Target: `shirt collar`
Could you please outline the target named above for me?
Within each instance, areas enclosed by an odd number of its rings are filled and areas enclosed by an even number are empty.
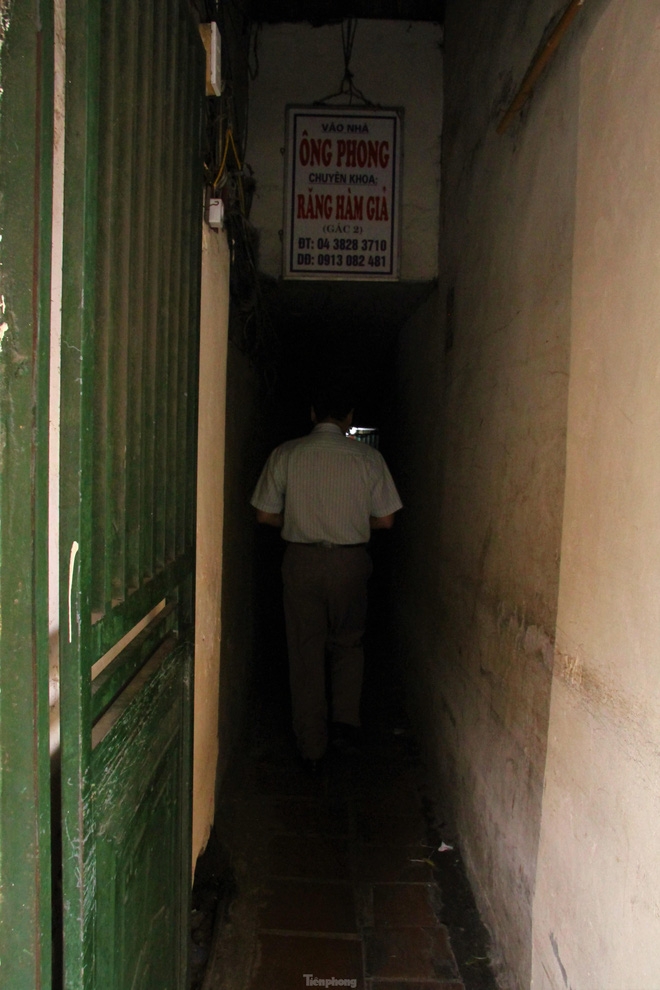
[[[331,432],[335,432],[342,436],[345,435],[339,426],[333,423],[320,423],[315,425],[312,432],[314,433],[318,432],[322,432],[326,433]]]

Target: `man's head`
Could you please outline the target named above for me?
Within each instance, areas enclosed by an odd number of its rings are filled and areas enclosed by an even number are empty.
[[[347,387],[338,385],[329,385],[317,389],[312,398],[312,418],[315,423],[334,422],[346,429],[351,425],[354,406],[354,401],[352,393]]]

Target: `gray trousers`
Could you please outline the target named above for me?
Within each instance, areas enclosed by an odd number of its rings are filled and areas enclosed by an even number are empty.
[[[339,547],[327,548],[290,543],[285,552],[282,570],[294,733],[302,756],[308,759],[319,759],[326,750],[328,739],[325,665],[328,654],[330,666],[332,721],[360,726],[359,709],[364,665],[362,641],[366,622],[367,600],[367,583],[372,571],[371,558],[364,547]]]

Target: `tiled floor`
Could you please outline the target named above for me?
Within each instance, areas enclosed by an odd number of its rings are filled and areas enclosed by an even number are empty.
[[[347,986],[367,990],[470,990],[470,985],[462,980],[443,915],[438,865],[445,854],[438,849],[443,837],[425,796],[423,773],[408,734],[390,717],[371,724],[362,753],[349,757],[332,753],[322,776],[310,779],[300,767],[282,716],[268,704],[258,713],[255,743],[229,774],[220,805],[217,826],[220,840],[231,855],[238,893],[213,948],[204,990],[302,990],[309,986]]]

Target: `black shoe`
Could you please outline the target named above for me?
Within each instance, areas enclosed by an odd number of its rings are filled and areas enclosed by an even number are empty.
[[[339,722],[332,724],[332,746],[341,753],[348,755],[353,755],[360,752],[362,743],[362,733],[359,727],[350,724]]]
[[[325,759],[323,757],[317,759],[301,758],[302,769],[306,775],[317,778],[323,774],[325,766]]]

